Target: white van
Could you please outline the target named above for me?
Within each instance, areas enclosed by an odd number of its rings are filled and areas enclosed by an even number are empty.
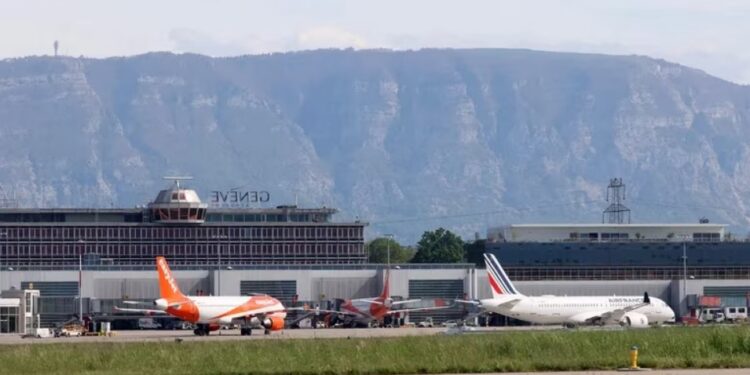
[[[748,319],[748,308],[744,306],[739,307],[724,307],[724,314],[727,320],[733,321],[744,320]]]

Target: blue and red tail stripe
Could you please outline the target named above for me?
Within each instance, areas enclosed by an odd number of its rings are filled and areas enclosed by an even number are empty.
[[[490,283],[496,293],[505,294],[520,294],[514,286],[503,269],[499,262],[493,254],[484,254],[488,272],[490,276]]]

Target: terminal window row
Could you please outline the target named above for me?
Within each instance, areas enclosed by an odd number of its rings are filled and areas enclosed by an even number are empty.
[[[247,265],[270,264],[274,265],[309,264],[361,264],[366,262],[366,257],[363,253],[342,254],[338,253],[326,254],[292,254],[247,255],[242,257],[223,257],[219,258],[215,256],[178,254],[174,255],[167,254],[171,265]],[[75,266],[79,264],[78,257],[60,257],[56,258],[44,257],[26,257],[22,258],[16,258],[0,259],[3,266]],[[126,258],[84,257],[83,266],[113,265],[115,266],[122,265],[154,266],[154,256],[152,255],[132,256]]]
[[[75,240],[112,239],[122,240],[135,239],[189,239],[220,240],[237,238],[254,239],[273,239],[277,238],[294,239],[351,238],[363,238],[363,226],[343,226],[259,227],[167,227],[155,226],[152,227],[0,227],[0,240],[55,240]]]
[[[310,243],[288,244],[271,243],[267,244],[227,244],[217,245],[195,244],[158,244],[130,245],[122,244],[90,246],[84,250],[84,254],[96,254],[106,257],[115,257],[173,255],[194,255],[217,254],[229,257],[235,256],[284,254],[289,253],[314,255],[321,254],[349,254],[364,253],[364,246],[359,243]],[[78,246],[70,245],[57,246],[41,244],[25,245],[0,245],[0,258],[30,257],[78,257],[81,250]]]
[[[323,222],[327,221],[327,215],[323,214],[291,214],[287,215],[281,214],[208,214],[205,221],[212,222],[284,222],[288,221],[295,222]]]
[[[565,280],[667,280],[680,279],[684,277],[684,270],[680,267],[603,267],[591,268],[587,267],[573,268],[560,268],[546,267],[542,268],[530,267],[506,267],[509,278],[518,281]],[[744,266],[734,267],[688,267],[688,274],[697,279],[745,279],[750,278],[750,267]]]
[[[569,239],[575,241],[626,241],[630,239],[629,233],[591,232],[580,233],[578,232],[571,232],[569,235]],[[716,242],[720,241],[720,233],[693,233],[692,238],[692,242]],[[637,239],[646,239],[645,237],[637,238]],[[664,240],[671,238],[671,236],[663,239]],[[654,238],[648,238],[648,240],[654,240]]]
[[[571,232],[568,237],[572,240],[593,241],[597,241],[600,239],[603,241],[610,241],[629,240],[629,233],[619,233],[601,232],[603,233],[593,232],[587,233]]]

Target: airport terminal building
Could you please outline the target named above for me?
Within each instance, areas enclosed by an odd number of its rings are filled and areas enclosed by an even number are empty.
[[[269,293],[286,304],[377,296],[383,286],[384,266],[366,264],[367,256],[364,246],[365,221],[337,222],[333,220],[335,209],[325,207],[304,209],[294,206],[280,206],[273,208],[207,207],[193,190],[175,185],[159,192],[155,200],[147,206],[129,209],[0,209],[0,290],[14,291],[32,289],[40,291],[38,310],[42,327],[48,327],[79,314],[108,318],[135,318],[116,313],[113,308],[124,300],[152,300],[159,297],[155,266],[155,256],[166,256],[181,288],[192,295],[247,295],[251,293]],[[467,291],[466,283],[471,265],[406,265],[393,272],[391,286],[393,296],[408,298],[432,297],[449,298],[463,297]],[[436,321],[459,318],[460,311],[450,310],[435,314]]]
[[[231,264],[357,264],[366,262],[363,232],[366,224],[362,222],[333,222],[332,217],[337,211],[331,208],[319,208],[305,209],[294,206],[281,206],[274,208],[210,208],[200,200],[195,191],[176,186],[160,192],[155,200],[146,207],[129,209],[0,209],[0,264],[12,267],[54,266],[77,265],[81,255],[84,265],[144,265],[153,264],[155,256],[163,255],[176,265]]]
[[[367,264],[364,240],[365,222],[333,222],[334,208],[303,209],[291,205],[268,208],[207,207],[194,191],[176,186],[161,191],[149,206],[130,209],[0,209],[0,290],[11,296],[23,290],[38,290],[38,318],[44,328],[81,313],[104,319],[135,319],[113,311],[124,300],[152,300],[159,297],[154,257],[166,255],[182,290],[193,295],[247,295],[251,293],[269,293],[287,304],[375,297],[382,289],[385,274],[383,265]],[[529,295],[641,295],[645,291],[670,303],[680,317],[695,312],[703,295],[720,296],[725,304],[746,305],[750,294],[750,242],[728,240],[725,225],[704,223],[696,224],[528,224],[489,228],[485,250],[496,255],[521,293]],[[407,264],[391,272],[391,294],[396,298],[487,298],[491,296],[484,269],[471,264],[429,265]],[[460,318],[466,314],[464,307],[413,314],[409,318],[413,323],[429,316],[437,322]],[[14,298],[8,298],[0,311],[0,331],[22,326],[3,317],[23,310]]]
[[[689,274],[697,278],[717,279],[750,278],[750,248],[747,242],[725,240],[726,225],[700,223],[696,224],[534,224],[512,225],[488,229],[487,250],[496,254],[506,268],[511,278],[518,280],[553,280],[557,279],[582,280],[662,280],[682,277],[686,267]]]

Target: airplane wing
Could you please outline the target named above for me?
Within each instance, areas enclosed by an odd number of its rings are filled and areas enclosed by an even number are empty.
[[[495,306],[500,307],[511,308],[521,301],[521,298],[515,298],[517,299],[512,299],[504,302],[497,305]]]
[[[523,299],[521,298],[508,298],[503,301],[496,304],[492,304],[491,307],[496,307],[511,308]],[[459,304],[463,304],[476,306],[480,308],[485,308],[488,306],[483,306],[482,301],[478,300],[471,300],[455,299],[454,302]],[[489,300],[492,301],[494,300]]]
[[[391,310],[387,313],[389,314],[400,313],[407,313],[421,311],[430,311],[444,309],[454,307],[454,305],[447,305],[443,306],[433,306],[429,307],[415,308],[396,310]]]
[[[321,313],[329,313],[343,315],[358,316],[360,315],[356,313],[351,311],[343,310],[334,310],[322,309],[313,308],[305,310],[316,314]]]
[[[165,311],[152,309],[148,309],[126,308],[121,308],[117,306],[114,306],[114,310],[118,312],[130,312],[148,314],[152,315],[155,314],[167,314]]]
[[[277,309],[273,310],[255,311],[239,311],[235,313],[222,316],[222,319],[230,319],[228,320],[242,319],[256,317],[264,317],[271,314],[284,312],[299,311],[314,311],[308,308],[302,307],[289,307],[291,308]]]
[[[390,304],[393,306],[401,304],[406,304],[411,303],[420,302],[423,300],[421,299],[409,299],[411,300],[406,300],[394,301]]]
[[[609,322],[619,322],[623,317],[627,313],[647,305],[649,305],[645,303],[642,303],[633,305],[620,309],[615,310],[601,314],[601,320]]]
[[[358,299],[352,299],[352,302],[364,302],[372,304],[383,305],[384,305],[384,303],[380,301],[379,301],[375,298],[360,298]]]
[[[357,301],[366,302],[371,304],[384,305],[384,303],[374,298],[362,298],[360,299],[355,299],[352,301]],[[393,306],[397,305],[402,304],[414,303],[423,301],[423,299],[411,299],[409,300],[392,301],[391,304]]]
[[[285,312],[296,311],[307,311],[312,310],[308,307],[302,306],[298,307],[289,307],[284,309]]]

